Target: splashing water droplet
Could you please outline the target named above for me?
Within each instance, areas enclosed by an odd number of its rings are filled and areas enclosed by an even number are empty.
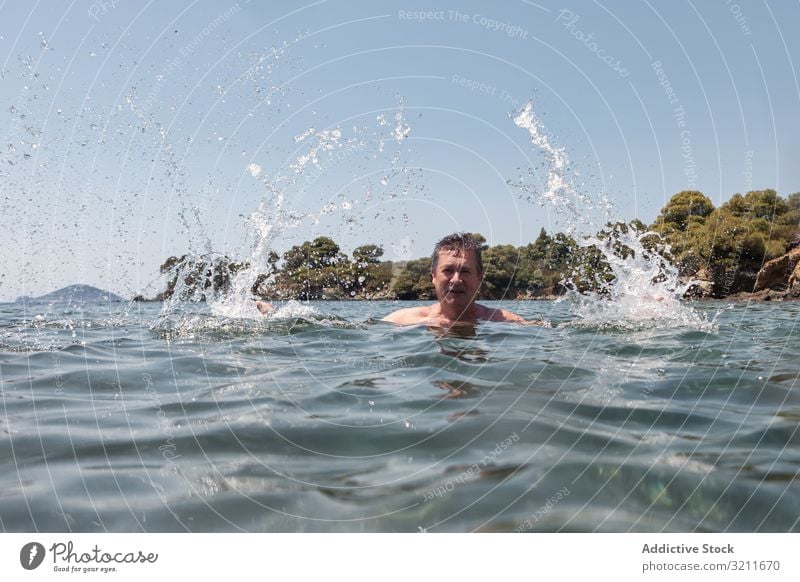
[[[573,236],[581,249],[593,249],[601,254],[611,273],[607,280],[597,280],[598,291],[579,293],[572,281],[574,275],[591,276],[578,270],[563,282],[569,290],[566,297],[572,302],[573,309],[579,320],[572,325],[595,327],[611,327],[629,329],[683,326],[706,328],[712,325],[705,317],[681,301],[683,295],[693,282],[680,283],[677,270],[654,249],[647,248],[642,240],[656,234],[640,231],[617,216],[611,200],[603,193],[594,200],[577,190],[572,181],[577,172],[571,172],[569,160],[565,148],[554,145],[545,128],[535,115],[532,102],[528,102],[520,112],[513,116],[513,121],[518,127],[527,131],[532,143],[545,159],[546,176],[544,189],[540,189],[523,182],[510,183],[548,207],[554,209],[562,222],[566,234]],[[535,177],[539,173],[531,169],[528,173]]]

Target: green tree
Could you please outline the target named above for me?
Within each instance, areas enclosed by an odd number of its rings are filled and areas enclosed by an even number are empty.
[[[512,245],[496,245],[483,252],[484,277],[480,297],[487,299],[514,299],[517,295],[517,285],[516,276],[520,258],[520,251]]]
[[[356,247],[353,253],[353,258],[346,273],[340,273],[340,287],[351,296],[362,296],[366,298],[386,289],[392,277],[392,269],[391,262],[381,263],[379,258],[384,255],[383,247],[372,244]]]
[[[372,244],[358,246],[353,252],[353,261],[360,264],[378,264],[384,253],[383,247]]]
[[[520,261],[517,274],[517,288],[526,295],[535,295],[545,288],[558,286],[565,278],[569,277],[572,271],[572,261],[577,250],[577,246],[574,240],[560,232],[552,237],[542,228],[536,240],[524,247],[520,247]]]
[[[341,252],[338,244],[328,237],[318,237],[311,241],[306,241],[301,245],[290,248],[283,256],[284,261],[279,284],[286,292],[298,299],[319,299],[327,297],[325,289],[338,289],[342,273],[346,269],[347,257]],[[339,294],[331,291],[333,295]]]
[[[283,257],[284,261],[283,267],[285,271],[293,271],[304,267],[312,269],[317,268],[321,268],[332,265],[338,258],[340,251],[340,247],[331,239],[327,237],[318,237],[312,241],[307,241],[298,246],[294,246],[285,253]]]
[[[649,249],[656,249],[670,262],[677,267],[679,274],[685,277],[695,276],[708,263],[708,258],[700,252],[701,241],[705,240],[707,236],[705,226],[706,220],[715,210],[713,203],[702,192],[691,190],[678,192],[672,197],[651,226],[651,230],[658,234],[647,238],[643,243]]]
[[[653,229],[662,234],[667,234],[677,231],[685,231],[690,227],[692,217],[702,223],[711,213],[714,209],[714,205],[709,198],[699,191],[687,190],[675,194],[668,202],[654,222]]]
[[[435,289],[431,280],[431,267],[432,261],[430,257],[427,257],[408,261],[401,269],[396,279],[393,290],[398,299],[406,300],[427,299],[435,298]]]

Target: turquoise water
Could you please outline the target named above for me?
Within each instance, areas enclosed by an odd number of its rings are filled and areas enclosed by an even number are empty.
[[[800,531],[800,486],[799,303],[749,304],[698,303],[692,307],[712,325],[582,325],[566,302],[501,303],[524,316],[550,320],[552,329],[491,323],[449,334],[424,327],[400,328],[374,321],[404,303],[324,303],[285,308],[277,319],[225,319],[212,316],[204,305],[190,305],[160,321],[160,304],[99,304],[63,314],[45,305],[0,305],[0,529],[5,532],[38,531],[785,531]]]

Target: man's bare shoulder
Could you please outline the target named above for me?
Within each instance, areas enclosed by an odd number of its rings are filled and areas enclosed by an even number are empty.
[[[403,325],[412,325],[426,322],[430,320],[432,315],[432,308],[428,306],[423,307],[418,307],[401,309],[393,312],[381,320]]]

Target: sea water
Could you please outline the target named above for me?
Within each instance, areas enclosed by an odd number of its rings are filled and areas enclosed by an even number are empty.
[[[568,302],[489,302],[552,324],[550,328],[488,322],[449,331],[425,326],[399,327],[378,320],[394,309],[411,305],[400,302],[281,303],[275,317],[222,318],[204,303],[184,303],[165,320],[160,303],[94,304],[64,312],[49,304],[0,304],[0,529],[5,532],[270,531],[800,531],[800,486],[799,303],[697,303],[686,305],[713,325],[586,326]]]

